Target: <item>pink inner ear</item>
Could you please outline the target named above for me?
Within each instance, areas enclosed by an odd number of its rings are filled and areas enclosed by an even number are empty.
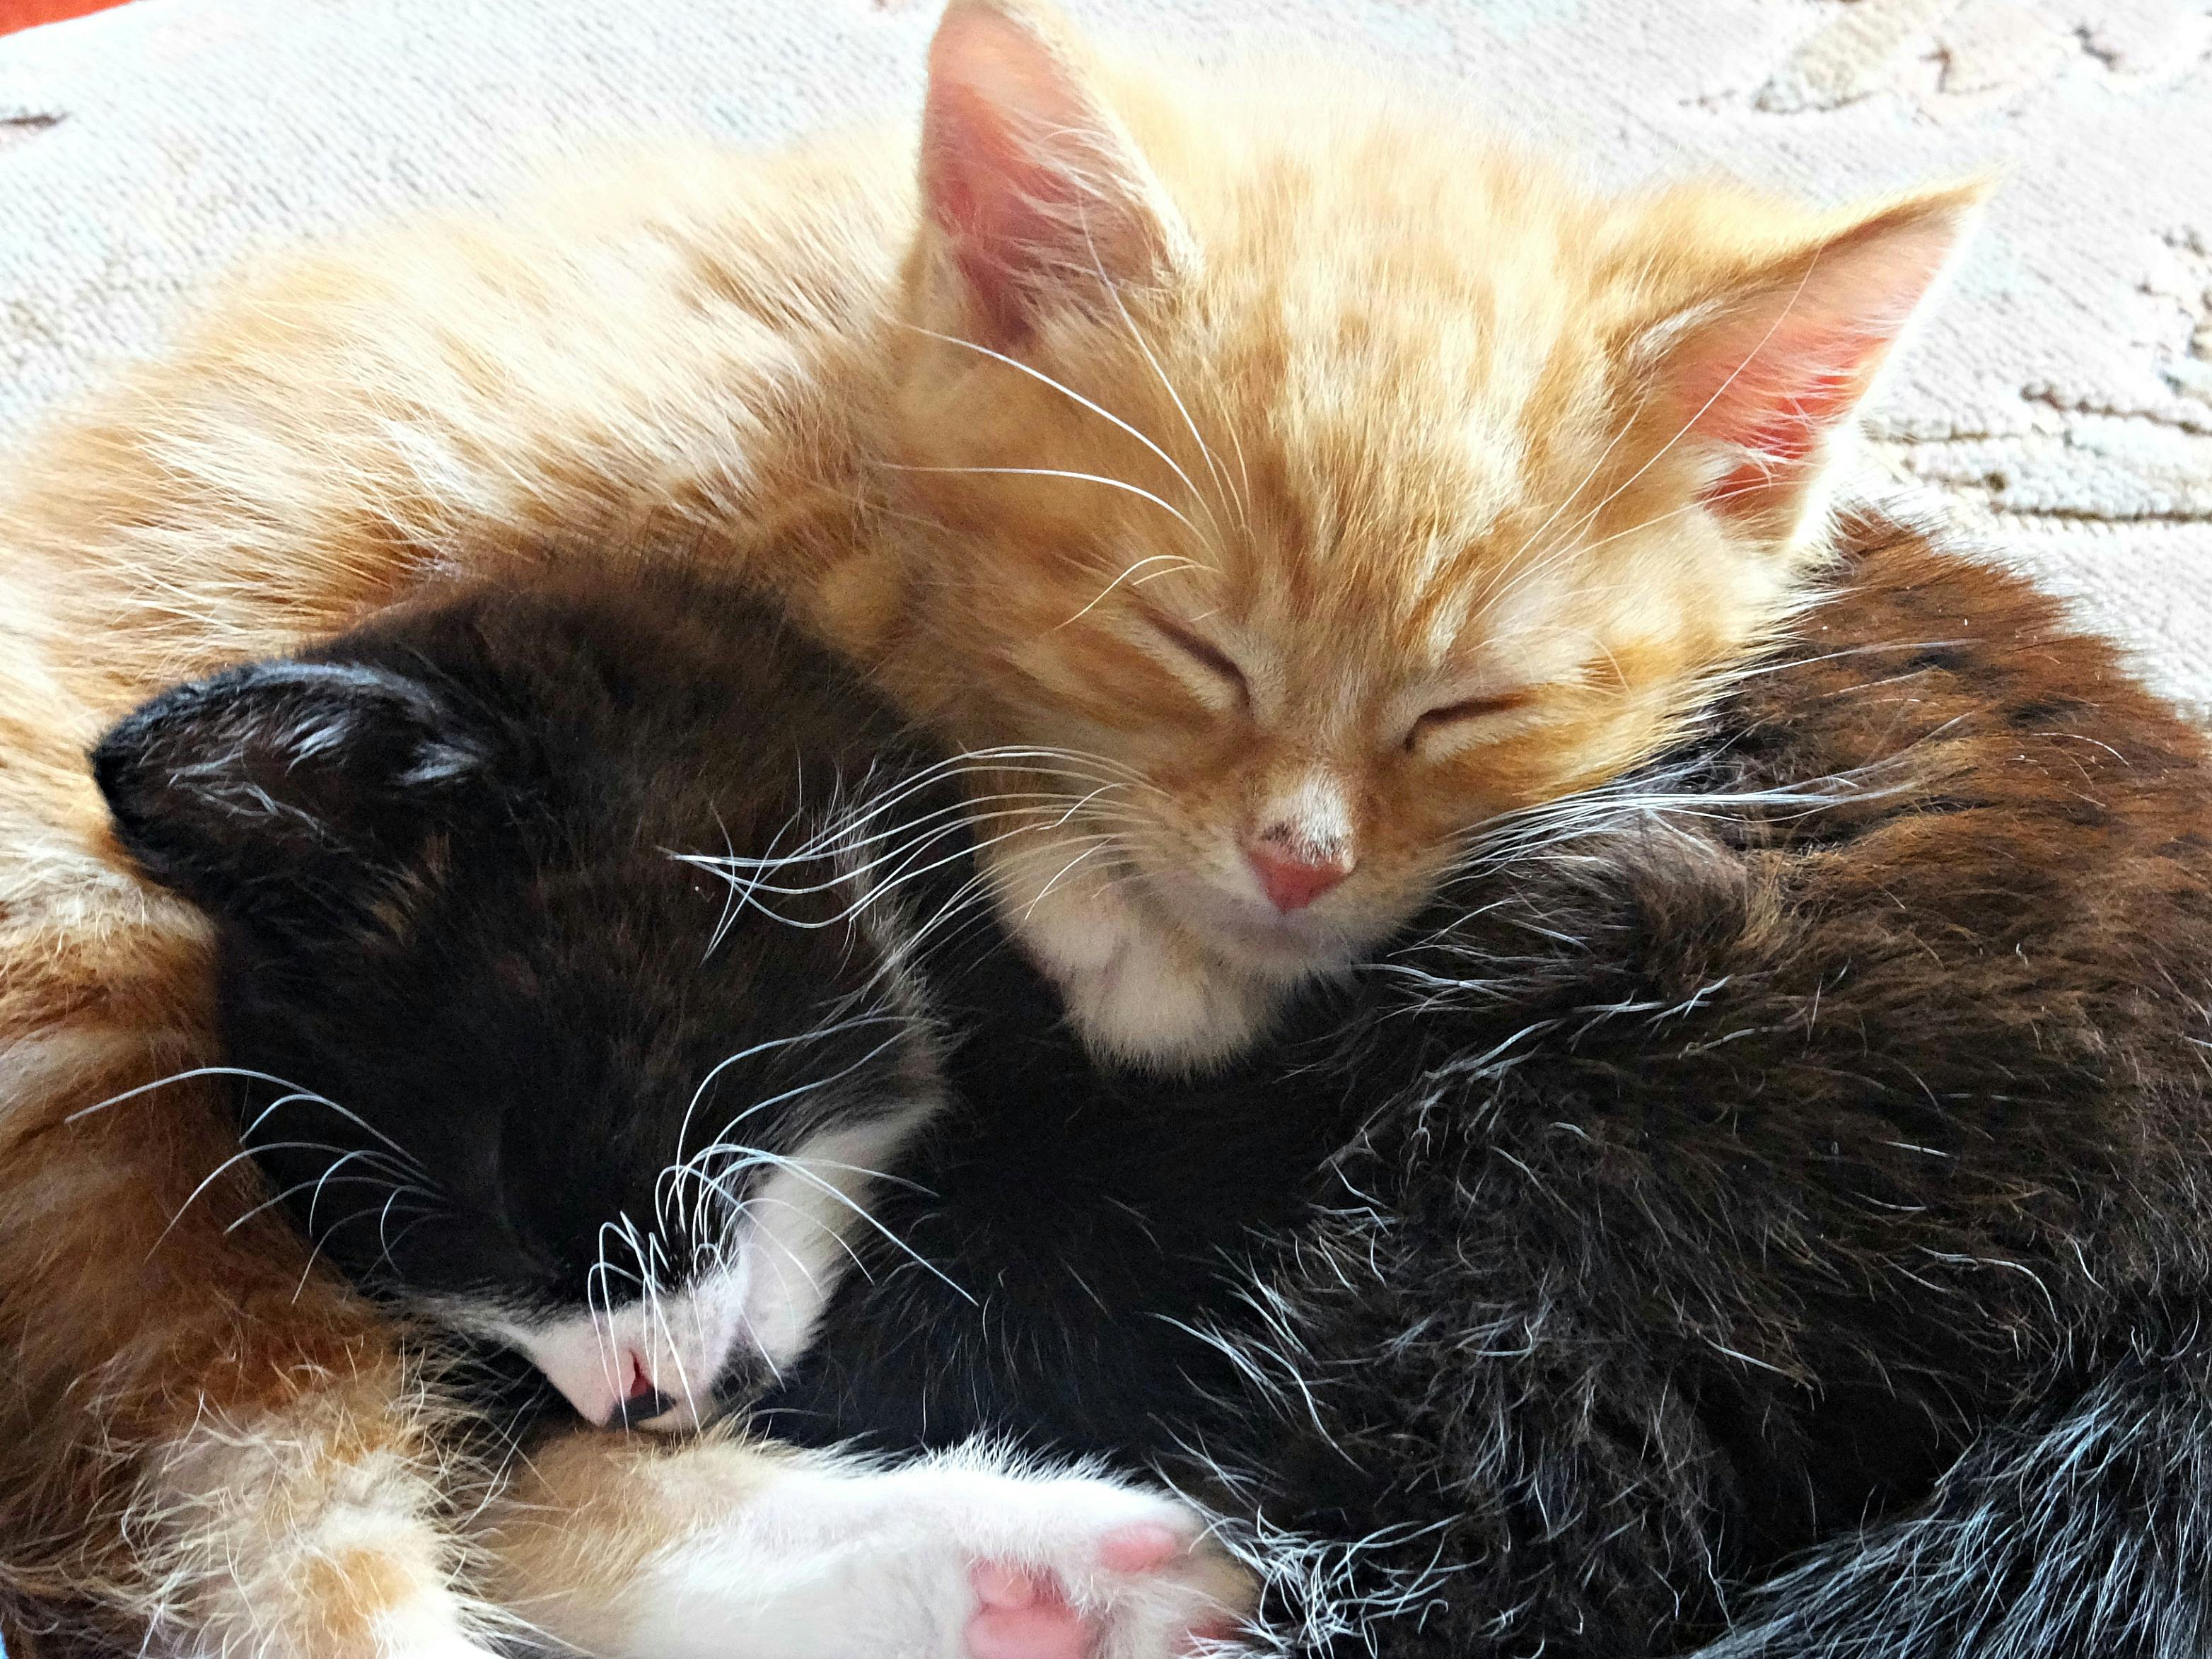
[[[973,84],[939,82],[933,87],[926,130],[926,186],[933,216],[951,237],[954,259],[994,321],[1015,332],[1036,279],[1050,259],[1049,250],[1078,222],[1079,186],[1071,172],[1048,165],[1036,130],[1026,130],[1019,114]]]
[[[1778,332],[1766,345],[1758,347],[1730,380],[1725,362],[1711,364],[1701,394],[1683,401],[1702,411],[1691,421],[1691,429],[1717,443],[1746,453],[1742,463],[1711,483],[1704,493],[1706,501],[1719,506],[1797,478],[1826,434],[1857,404],[1893,334],[1887,337],[1843,337],[1826,342],[1796,339]],[[1685,391],[1699,389],[1693,377]]]
[[[1010,15],[986,0],[955,0],[932,46],[923,135],[922,187],[930,217],[946,233],[953,258],[999,345],[1019,339],[1048,285],[1097,272],[1111,281],[1137,276],[1158,242],[1157,225],[1135,180],[1143,172],[1120,148],[1112,127],[1068,61],[1030,21]]]
[[[1857,405],[1883,359],[1938,274],[1957,237],[1966,201],[1945,198],[1894,210],[1848,231],[1810,254],[1794,274],[1768,281],[1730,302],[1722,318],[1698,328],[1676,349],[1671,371],[1674,401],[1687,431],[1743,456],[1741,463],[1707,486],[1704,499],[1721,510],[1748,510],[1802,487],[1821,442]]]

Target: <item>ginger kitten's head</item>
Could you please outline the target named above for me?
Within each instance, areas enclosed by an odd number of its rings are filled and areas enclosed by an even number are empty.
[[[922,153],[923,229],[908,266],[892,466],[910,502],[951,533],[919,551],[903,690],[965,741],[1080,750],[1074,815],[999,849],[1007,908],[1076,988],[1076,1011],[1107,1047],[1194,1059],[1240,1040],[1234,1013],[1158,988],[1125,1007],[1133,969],[1117,927],[1172,940],[1192,976],[1277,985],[1346,962],[1390,933],[1425,897],[1472,827],[1615,774],[1661,744],[1716,670],[1739,659],[1781,616],[1825,529],[1823,492],[1848,416],[1956,246],[1978,192],[1958,188],[1825,217],[1717,186],[1612,203],[1443,121],[1372,97],[1272,79],[1188,94],[1095,65],[1047,13],[1012,0],[955,0],[933,46]]]

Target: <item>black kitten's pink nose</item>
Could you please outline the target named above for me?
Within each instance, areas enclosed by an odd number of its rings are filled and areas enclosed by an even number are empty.
[[[647,1382],[616,1406],[608,1426],[628,1429],[640,1426],[674,1410],[678,1402]]]

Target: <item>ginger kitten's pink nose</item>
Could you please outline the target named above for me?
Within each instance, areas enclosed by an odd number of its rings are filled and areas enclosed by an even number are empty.
[[[1339,884],[1352,872],[1356,860],[1346,848],[1318,854],[1284,840],[1272,840],[1263,836],[1246,843],[1245,854],[1271,903],[1279,911],[1289,913],[1304,908]]]

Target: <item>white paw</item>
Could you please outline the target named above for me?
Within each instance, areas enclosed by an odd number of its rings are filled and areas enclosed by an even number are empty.
[[[1252,1605],[1252,1587],[1192,1510],[1171,1498],[1100,1479],[1012,1474],[993,1458],[972,1452],[887,1470],[857,1468],[830,1460],[791,1465],[714,1523],[655,1556],[628,1585],[610,1620],[591,1623],[592,1646],[632,1659],[1170,1659],[1207,1639],[1230,1638]]]
[[[1229,1638],[1251,1607],[1251,1586],[1241,1571],[1207,1536],[1200,1516],[1172,1498],[1100,1480],[1071,1477],[1024,1480],[954,1467],[932,1469],[948,1528],[960,1543],[975,1606],[963,1632],[965,1659],[1162,1659],[1191,1651],[1200,1641]]]

